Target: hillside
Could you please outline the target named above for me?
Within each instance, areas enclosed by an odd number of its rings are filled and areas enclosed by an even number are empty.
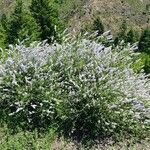
[[[123,20],[126,20],[129,25],[135,28],[139,29],[144,28],[147,24],[148,18],[149,16],[147,11],[146,13],[146,5],[148,4],[148,0],[147,2],[145,1],[141,2],[140,0],[133,0],[135,1],[129,0],[89,0],[84,6],[81,11],[77,11],[77,12],[70,20],[70,26],[72,26],[72,28],[76,28],[77,30],[82,27],[85,27],[91,24],[92,22],[93,16],[100,16],[104,23],[105,23],[106,29],[110,29],[114,32],[115,32],[120,28],[118,28],[121,24]]]
[[[111,29],[114,34],[118,31],[119,27],[123,20],[126,20],[129,25],[138,30],[145,27],[147,25],[149,14],[150,13],[147,6],[150,4],[150,0],[65,0],[60,3],[61,2],[55,0],[58,4],[58,8],[60,12],[60,15],[63,21],[68,22],[68,26],[71,32],[75,28],[75,32],[79,31],[83,28],[88,28],[92,23],[93,17],[96,16],[100,16],[105,25],[106,29]],[[5,13],[9,14],[13,9],[14,4],[14,0],[0,0],[0,14]],[[29,6],[30,1],[31,0],[29,0],[24,3]],[[148,9],[146,10],[147,7]]]

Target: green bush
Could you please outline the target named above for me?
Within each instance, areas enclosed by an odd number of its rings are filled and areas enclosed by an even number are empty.
[[[146,28],[143,32],[140,38],[139,45],[139,51],[142,52],[149,54],[150,54],[150,29],[148,28]]]
[[[148,135],[149,123],[149,85],[149,81],[143,73],[136,74],[132,69],[134,54],[131,50],[131,47],[118,46],[114,48],[105,46],[95,40],[87,40],[81,37],[75,40],[65,37],[61,46],[57,43],[52,44],[51,46],[45,43],[33,43],[29,48],[21,44],[14,47],[11,46],[7,53],[8,58],[5,61],[5,53],[0,62],[0,97],[1,119],[14,129],[18,126],[24,129],[46,129],[51,126],[57,127],[59,132],[79,140],[83,139],[104,138],[112,136],[120,138],[124,136],[141,137]]]
[[[146,74],[148,75],[150,72],[150,55],[146,53],[142,53],[139,55],[139,59],[136,61],[135,62],[133,65],[133,67],[134,71],[138,73],[142,71]]]

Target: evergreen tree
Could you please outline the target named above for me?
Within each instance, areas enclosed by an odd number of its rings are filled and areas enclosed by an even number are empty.
[[[59,40],[58,35],[58,33],[60,25],[59,19],[58,12],[54,7],[55,6],[50,5],[49,0],[32,0],[30,8],[30,10],[33,16],[40,27],[41,31],[41,35],[40,36],[41,40],[43,40],[47,39],[49,43],[53,42],[53,40]],[[57,29],[56,27],[57,25]]]
[[[40,40],[40,28],[33,17],[31,15],[29,12],[24,12],[22,15],[22,23],[21,28],[18,33],[18,39],[22,41],[23,40],[25,40],[25,44],[28,45],[32,42],[35,41]]]
[[[28,40],[26,40],[26,44],[28,44],[32,42],[32,41],[39,40],[40,33],[40,29],[38,25],[34,19],[31,14],[23,9],[23,4],[22,0],[17,0],[16,3],[15,9],[11,16],[10,15],[10,19],[8,23],[7,36],[6,42],[9,44],[16,44],[18,39],[22,41],[28,38]]]
[[[146,54],[145,57],[144,68],[143,66],[144,71],[146,74],[150,74],[150,55],[148,54]]]
[[[120,38],[125,40],[126,39],[127,29],[127,22],[124,20],[120,28],[119,38],[120,36]]]
[[[3,14],[0,21],[0,47],[5,48],[6,43],[5,42],[7,36],[6,31],[7,33],[7,19],[5,14]]]
[[[4,30],[7,30],[7,19],[6,14],[2,14],[2,16],[0,22]]]
[[[118,45],[120,41],[124,40],[126,43],[127,38],[126,40],[127,36],[127,24],[125,20],[122,22],[121,28],[120,26],[120,30],[114,41],[114,44],[117,45]]]
[[[23,4],[22,0],[17,0],[16,3],[15,9],[11,16],[10,15],[10,19],[8,23],[8,28],[7,35],[8,35],[7,39],[7,43],[12,44],[16,43],[16,41],[18,38],[18,34],[21,29],[22,22],[22,18]]]
[[[138,36],[134,30],[132,29],[130,29],[126,36],[126,42],[129,43],[133,44],[134,43],[138,40]]]
[[[93,30],[98,32],[98,36],[104,33],[104,27],[102,22],[100,18],[98,17],[94,20],[93,25]]]
[[[118,36],[116,37],[115,37],[114,41],[114,45],[117,46],[119,42],[120,41]]]
[[[6,32],[0,23],[0,46],[1,48],[5,48],[5,42],[6,36]]]
[[[143,32],[140,38],[139,45],[138,44],[139,51],[144,52],[148,54],[150,54],[150,28],[146,28]]]

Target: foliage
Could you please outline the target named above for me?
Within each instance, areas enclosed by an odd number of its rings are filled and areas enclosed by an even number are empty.
[[[98,17],[94,19],[93,26],[93,30],[96,31],[97,31],[97,35],[99,36],[104,33],[104,26],[100,18]]]
[[[116,38],[115,39],[114,44],[117,45],[121,42],[120,41],[124,40],[125,41],[126,41],[127,31],[128,27],[127,29],[127,22],[124,20],[121,25],[120,28],[119,32]]]
[[[136,72],[137,73],[144,72],[143,68],[145,63],[145,55],[143,54],[138,54],[138,59],[134,60],[133,66],[132,67],[135,73]]]
[[[5,48],[5,41],[6,35],[5,31],[2,26],[1,24],[0,27],[0,46],[1,48]]]
[[[57,9],[53,5],[49,3],[49,0],[32,0],[30,8],[30,10],[37,23],[40,27],[41,34],[40,35],[41,40],[48,40],[49,44],[50,43],[56,40],[57,41],[61,40],[59,38],[60,23],[59,18],[59,17]]]
[[[143,32],[140,39],[139,44],[139,50],[140,52],[144,52],[148,54],[150,54],[150,28],[146,28]]]
[[[135,72],[140,73],[138,72],[142,71],[146,74],[149,75],[150,73],[150,55],[146,53],[141,53],[139,56],[139,60],[134,63],[133,68]]]
[[[6,15],[4,14],[2,14],[1,20],[1,24],[4,30],[7,30],[7,20],[8,22]]]
[[[130,29],[127,34],[126,39],[126,40],[127,43],[131,43],[132,44],[137,42],[138,40],[138,34],[136,33],[137,32],[132,29]]]
[[[128,29],[127,24],[127,22],[124,20],[122,23],[121,28],[120,26],[120,30],[119,37],[123,39],[125,38],[127,33],[127,27]]]
[[[104,138],[112,136],[120,138],[124,136],[140,137],[140,138],[149,134],[149,124],[150,120],[149,115],[149,93],[150,83],[148,78],[142,73],[136,74],[132,68],[133,60],[136,56],[132,51],[132,47],[129,46],[106,47],[96,39],[90,40],[79,37],[75,40],[68,37],[65,37],[62,44],[55,43],[51,45],[44,43],[33,43],[29,48],[21,44],[15,47],[11,46],[2,56],[0,63],[0,94],[1,119],[14,129],[20,127],[23,129],[40,129],[47,128],[50,126],[56,126],[59,132],[60,131],[67,136],[74,137],[79,140],[83,139]],[[8,55],[7,60],[5,55]]]
[[[137,42],[138,42],[139,38],[138,39],[139,35],[138,32],[131,28],[132,29],[128,29],[128,27],[126,21],[123,21],[122,25],[121,26],[118,34],[114,41],[114,44],[117,45],[122,41],[124,41],[124,44],[129,44],[127,43],[133,44]]]
[[[150,55],[149,54],[145,54],[144,57],[144,68],[143,66],[144,71],[146,74],[150,74]]]
[[[18,39],[21,41],[25,40],[25,44],[28,45],[34,41],[39,41],[40,39],[40,28],[34,19],[31,15],[30,12],[23,12],[22,17],[22,23],[21,28],[18,34]]]
[[[40,134],[36,131],[32,132],[21,132],[14,135],[8,134],[1,132],[4,134],[3,139],[0,139],[0,149],[5,150],[11,149],[16,150],[40,150],[38,149],[47,150],[51,150],[52,148],[52,144],[54,140],[56,135],[55,130],[51,130],[46,133],[48,134]]]
[[[7,39],[7,43],[12,44],[16,43],[16,40],[18,40],[18,33],[21,29],[22,21],[22,16],[23,6],[23,2],[21,0],[17,0],[17,3],[14,11],[10,17],[7,33],[8,34]]]
[[[16,3],[15,9],[13,13],[11,15],[9,19],[5,18],[9,21],[5,22],[3,20],[2,25],[4,31],[5,29],[5,38],[3,38],[4,42],[6,46],[9,44],[16,44],[18,41],[18,39],[22,41],[22,40],[26,40],[26,44],[28,44],[34,41],[39,40],[39,36],[40,34],[39,29],[40,29],[34,19],[28,11],[24,10],[23,4],[22,0],[17,0]]]
[[[7,37],[6,30],[7,32],[7,19],[5,14],[3,14],[0,21],[0,47],[5,48],[5,43],[6,45],[5,41]]]

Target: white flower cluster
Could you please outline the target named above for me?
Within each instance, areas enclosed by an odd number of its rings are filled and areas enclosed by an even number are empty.
[[[38,88],[42,91],[47,87],[45,94],[52,97],[60,100],[60,96],[55,96],[60,95],[64,98],[63,94],[67,91],[67,100],[70,100],[70,104],[74,101],[79,102],[81,97],[92,101],[84,107],[90,107],[90,105],[99,105],[102,103],[99,101],[106,101],[107,104],[110,110],[110,112],[114,110],[117,113],[123,109],[123,112],[132,114],[135,118],[140,119],[146,118],[146,121],[149,122],[150,118],[150,111],[149,107],[150,103],[150,82],[148,78],[142,72],[138,74],[135,73],[132,68],[133,62],[133,58],[137,56],[133,52],[135,47],[129,45],[125,47],[121,46],[115,47],[111,46],[107,47],[101,43],[95,40],[81,39],[75,40],[66,40],[61,44],[55,43],[49,46],[46,42],[38,43],[33,43],[30,47],[26,47],[22,44],[15,46],[16,47],[11,46],[7,51],[2,53],[2,57],[0,61],[0,85],[6,84],[5,85],[11,84],[12,88],[15,86],[21,88],[20,81],[21,80],[18,76],[24,75],[24,88],[33,88],[32,87],[35,82],[41,82],[41,84]],[[10,90],[5,87],[0,98],[4,99],[8,97],[6,90]],[[32,75],[29,70],[31,67],[33,71],[32,70]],[[56,95],[52,94],[55,90],[57,93]],[[22,89],[22,92],[28,92],[24,89]],[[7,77],[9,77],[9,81],[5,79]],[[17,111],[21,111],[18,107]],[[20,93],[23,95],[26,93]]]

